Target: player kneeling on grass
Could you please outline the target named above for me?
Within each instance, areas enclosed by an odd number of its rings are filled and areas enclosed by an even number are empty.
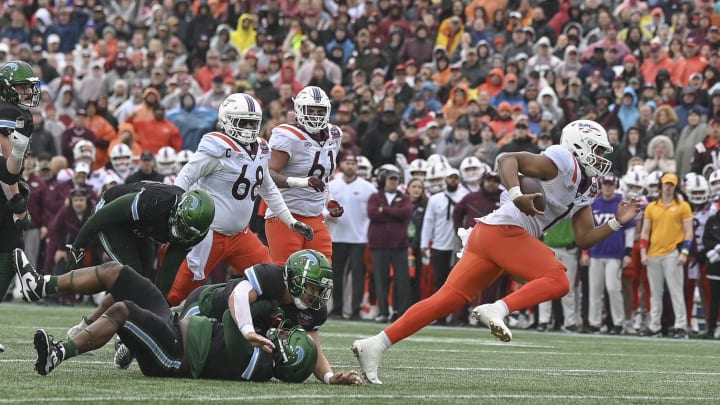
[[[317,348],[312,338],[301,328],[285,329],[283,323],[269,330],[267,336],[237,326],[229,317],[227,323],[201,316],[182,319],[172,313],[162,293],[148,279],[141,276],[129,267],[113,262],[73,271],[62,276],[41,276],[35,271],[22,250],[16,249],[13,254],[15,270],[22,284],[22,292],[26,299],[35,301],[48,295],[63,293],[91,294],[106,290],[113,298],[115,302],[96,320],[71,339],[57,342],[43,329],[37,330],[34,337],[34,345],[38,356],[34,367],[39,374],[46,375],[64,361],[79,354],[102,347],[117,333],[137,361],[143,375],[156,377],[201,378],[248,381],[266,381],[274,377],[287,382],[302,382],[312,373],[318,356]]]
[[[181,313],[183,317],[200,315],[226,322],[228,317],[232,318],[234,324],[244,325],[240,328],[263,330],[270,328],[279,312],[286,326],[302,327],[314,339],[318,349],[318,357],[314,369],[314,374],[317,379],[327,384],[361,385],[363,382],[356,371],[334,373],[320,346],[319,329],[325,322],[328,314],[326,303],[332,293],[333,283],[332,268],[327,258],[321,252],[310,249],[302,249],[290,255],[284,267],[272,264],[257,264],[245,270],[245,277],[231,280],[227,283],[198,287],[187,298]]]
[[[501,195],[501,206],[492,213],[479,219],[467,238],[463,256],[450,273],[442,287],[430,297],[412,306],[396,321],[383,331],[373,337],[354,341],[352,348],[366,377],[370,382],[379,384],[378,367],[385,350],[431,323],[461,308],[504,273],[529,281],[522,288],[491,304],[480,305],[473,310],[473,317],[488,326],[496,339],[507,342],[513,338],[503,319],[510,313],[564,296],[570,288],[565,267],[538,238],[545,232],[564,218],[571,218],[577,245],[584,248],[592,246],[607,238],[635,217],[639,211],[638,201],[634,199],[620,203],[614,218],[599,226],[595,227],[591,205],[598,192],[596,179],[608,173],[612,163],[603,156],[612,150],[605,129],[596,122],[584,120],[570,122],[562,131],[561,144],[550,146],[541,155],[524,152],[503,154],[499,159],[499,173],[506,190]],[[542,193],[522,193],[519,173],[540,180]],[[544,194],[546,202],[544,211],[539,210],[533,201]]]

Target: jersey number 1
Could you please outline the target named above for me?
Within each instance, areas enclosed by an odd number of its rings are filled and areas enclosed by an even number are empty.
[[[264,173],[262,166],[257,166],[256,171],[256,180],[254,184],[252,184],[251,180],[245,177],[247,171],[248,165],[244,165],[238,178],[232,188],[232,196],[238,200],[244,200],[249,194],[252,201],[256,200],[258,196],[258,186],[262,186]]]
[[[315,155],[313,163],[308,173],[308,177],[314,176],[321,179],[327,183],[329,180],[329,176],[334,172],[335,166],[335,161],[332,151],[328,151],[328,155],[330,164],[330,169],[328,173],[328,178],[325,178],[325,167],[319,162],[320,160],[321,151],[317,151]]]

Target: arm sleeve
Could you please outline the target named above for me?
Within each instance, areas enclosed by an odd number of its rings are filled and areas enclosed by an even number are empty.
[[[232,299],[232,306],[228,302],[228,306],[231,310],[233,319],[238,327],[242,330],[243,326],[248,325],[253,326],[253,321],[249,299],[249,293],[254,289],[247,280],[244,280],[235,287],[231,295]]]
[[[99,208],[95,212],[82,227],[73,245],[73,248],[85,248],[93,238],[106,226],[116,223],[131,223],[134,221],[133,216],[133,207],[137,193],[133,193],[123,196]]]
[[[211,156],[203,152],[195,152],[190,160],[181,170],[176,177],[174,185],[179,187],[187,191],[199,178],[207,176],[218,170],[221,165],[217,158]]]

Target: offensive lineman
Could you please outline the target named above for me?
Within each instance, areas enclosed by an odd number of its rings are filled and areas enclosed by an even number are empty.
[[[202,137],[197,151],[177,176],[175,185],[185,190],[197,183],[200,189],[207,191],[217,203],[217,210],[209,233],[198,245],[193,248],[181,265],[167,300],[173,305],[178,305],[196,288],[203,284],[205,277],[224,259],[240,273],[255,263],[271,262],[268,250],[247,226],[254,212],[254,203],[261,196],[281,221],[301,238],[313,240],[313,231],[311,227],[293,218],[268,170],[271,153],[266,141],[258,137],[262,121],[261,105],[253,97],[243,93],[236,93],[227,97],[220,106],[218,114],[219,127],[222,132],[211,132]]]
[[[330,101],[325,92],[317,86],[308,86],[301,90],[293,100],[295,113],[296,124],[283,124],[273,128],[269,143],[272,151],[269,166],[273,180],[280,189],[283,198],[293,217],[306,223],[314,230],[315,236],[312,241],[306,241],[300,236],[287,231],[281,223],[280,213],[271,208],[266,211],[266,231],[270,255],[276,264],[284,263],[292,253],[305,248],[318,250],[328,257],[332,257],[332,244],[330,234],[324,219],[323,211],[326,207],[331,217],[340,217],[343,213],[343,208],[337,201],[333,200],[326,185],[335,171],[337,158],[341,144],[342,132],[340,128],[329,123]]]

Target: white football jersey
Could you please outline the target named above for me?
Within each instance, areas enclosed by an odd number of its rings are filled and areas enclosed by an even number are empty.
[[[540,182],[546,201],[546,208],[543,215],[531,216],[522,213],[512,201],[507,191],[502,192],[500,200],[501,205],[496,211],[478,220],[484,223],[494,225],[514,225],[522,227],[533,236],[537,238],[562,219],[571,217],[582,208],[591,204],[598,193],[597,181],[593,178],[592,183],[582,194],[578,190],[582,177],[581,168],[571,152],[559,145],[553,145],[542,153],[552,160],[558,169],[558,176],[552,180]]]
[[[332,176],[336,168],[336,160],[341,144],[342,130],[338,127],[331,124],[329,128],[329,138],[321,144],[309,136],[303,129],[287,124],[283,124],[274,128],[269,141],[271,149],[286,152],[290,157],[285,168],[279,173],[285,176],[304,178],[314,176],[321,179],[327,184],[332,180]],[[293,214],[310,217],[321,215],[325,206],[328,191],[328,187],[322,192],[318,192],[308,186],[304,188],[283,188],[279,190],[287,206]],[[271,207],[266,212],[266,219],[278,214]]]
[[[215,201],[215,217],[209,229],[231,237],[247,228],[254,211],[254,202],[262,196],[270,206],[283,207],[280,193],[269,174],[268,165],[270,157],[270,149],[265,141],[259,137],[254,157],[239,144],[228,136],[219,132],[211,132],[203,136],[196,152],[176,177],[174,185],[189,191],[196,182],[198,188],[209,193]]]

